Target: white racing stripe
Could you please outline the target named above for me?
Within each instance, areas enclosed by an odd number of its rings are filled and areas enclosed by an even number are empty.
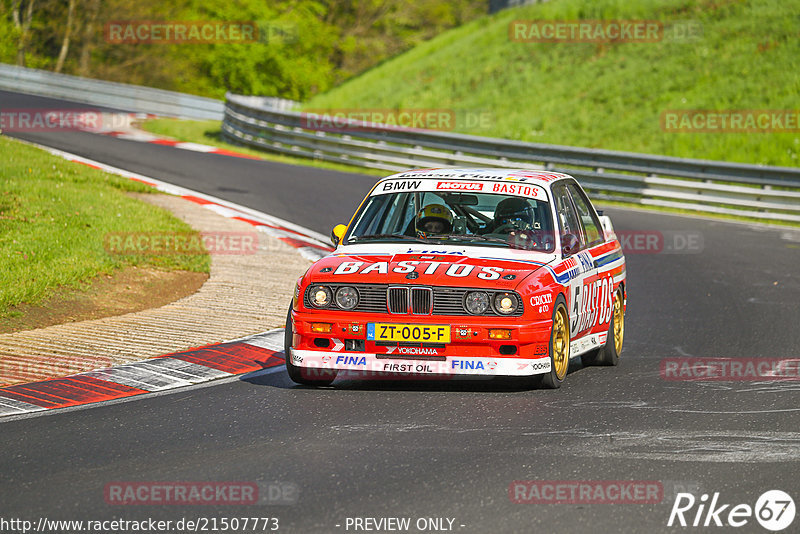
[[[45,408],[18,400],[0,396],[0,416],[21,414],[24,413],[40,411],[44,411]]]
[[[135,364],[127,364],[101,370],[84,373],[78,376],[86,376],[147,391],[157,391],[190,385],[192,382],[186,379],[176,377],[171,374],[166,374],[145,365],[143,361]]]
[[[313,262],[315,262],[327,256],[327,253],[319,249],[312,247],[301,247],[296,249],[303,257]]]
[[[112,136],[119,139],[135,141],[142,142],[149,142],[158,140],[159,138],[155,136],[147,134],[141,133],[120,133]]]
[[[283,352],[284,348],[284,329],[279,329],[241,339],[241,341],[250,345],[278,352]]]
[[[200,144],[189,142],[181,142],[173,145],[176,149],[177,148],[199,152],[208,153],[213,152],[217,150],[217,148],[212,146]]]
[[[152,371],[186,381],[193,384],[231,375],[229,373],[216,369],[185,361],[167,357],[163,357],[142,361],[132,365],[140,365]]]

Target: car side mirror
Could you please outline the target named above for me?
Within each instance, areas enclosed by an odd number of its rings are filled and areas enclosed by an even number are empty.
[[[580,244],[578,238],[573,234],[564,234],[562,237],[562,252],[564,256],[568,256],[573,254],[579,250]]]
[[[344,224],[338,224],[332,229],[331,234],[331,240],[334,246],[334,247],[338,247],[339,244],[343,238],[346,232],[347,228]]]

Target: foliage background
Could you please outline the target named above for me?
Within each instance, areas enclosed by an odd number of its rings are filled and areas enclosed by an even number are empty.
[[[57,70],[58,58],[69,28],[70,37],[61,72],[95,78],[143,85],[219,98],[228,90],[241,94],[254,94],[304,100],[337,84],[450,28],[476,18],[486,12],[487,4],[484,0],[271,0],[135,0],[0,0],[0,62],[22,64],[30,67]],[[260,42],[248,44],[111,44],[105,42],[104,27],[109,21],[256,21],[262,30]],[[29,6],[32,15],[27,32],[22,29]],[[284,29],[285,35],[276,37],[275,29]],[[22,41],[24,55],[18,53]]]

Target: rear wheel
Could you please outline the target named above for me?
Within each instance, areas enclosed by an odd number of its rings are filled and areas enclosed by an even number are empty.
[[[559,296],[556,300],[554,308],[549,349],[551,368],[550,372],[540,376],[540,384],[544,387],[552,389],[556,389],[560,387],[566,377],[569,365],[570,343],[569,320],[566,306],[563,297]]]
[[[311,386],[328,386],[333,382],[337,375],[337,371],[329,369],[305,368],[293,365],[291,356],[293,340],[292,307],[291,305],[287,315],[285,331],[284,344],[285,361],[287,372],[291,380],[299,384]],[[318,375],[312,377],[311,374]]]
[[[624,337],[624,299],[622,286],[619,286],[615,293],[612,311],[612,315],[605,345],[598,350],[582,355],[581,359],[584,366],[595,365],[615,366],[618,365]]]

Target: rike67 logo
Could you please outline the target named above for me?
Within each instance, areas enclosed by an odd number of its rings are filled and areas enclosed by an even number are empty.
[[[796,512],[795,504],[791,496],[780,490],[770,490],[762,494],[757,500],[754,507],[744,503],[735,505],[720,503],[720,493],[715,491],[709,503],[709,494],[704,494],[698,499],[691,493],[678,493],[675,500],[666,526],[690,526],[694,527],[725,526],[738,528],[747,525],[753,517],[765,529],[775,532],[784,530],[793,523]]]

